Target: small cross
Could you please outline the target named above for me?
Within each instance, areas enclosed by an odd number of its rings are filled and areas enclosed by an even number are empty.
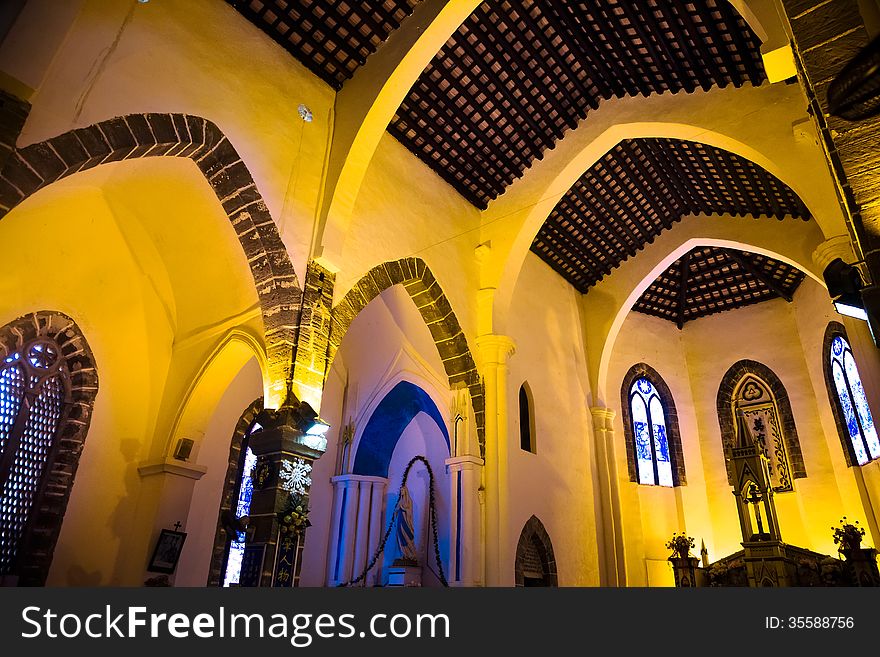
[[[173,526],[173,527],[175,531],[179,531],[180,527],[182,526],[180,522],[178,520]]]

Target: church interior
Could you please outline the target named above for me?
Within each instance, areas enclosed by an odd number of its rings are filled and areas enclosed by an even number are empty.
[[[0,394],[0,584],[7,586],[347,587],[680,586],[880,586],[874,547],[880,545],[880,440],[872,417],[880,408],[880,94],[876,77],[880,3],[868,0],[13,0],[0,7]]]

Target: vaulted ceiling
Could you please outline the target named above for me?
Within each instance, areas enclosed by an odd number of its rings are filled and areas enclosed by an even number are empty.
[[[641,138],[622,141],[586,171],[555,206],[533,242],[531,249],[580,291],[585,292],[627,258],[634,255],[684,216],[695,214],[809,219],[809,212],[795,192],[777,178],[749,160],[724,150],[696,142],[659,138]]]
[[[777,298],[790,300],[805,276],[803,272],[783,262],[761,255],[727,248],[709,247],[697,247],[678,259],[649,286],[634,305],[633,310],[672,321],[681,328],[685,322],[705,316]]]
[[[760,84],[765,78],[757,37],[727,0],[643,0],[602,0],[557,2],[532,0],[495,0],[482,3],[440,50],[410,90],[387,130],[474,204],[483,209],[538,159],[604,99],[747,84]]]
[[[233,7],[287,50],[323,80],[338,90],[366,60],[411,13],[420,0],[226,0]]]
[[[728,0],[486,0],[468,17],[428,64],[394,115],[387,130],[474,205],[484,209],[605,99],[764,83],[766,77],[756,35]],[[703,144],[678,140],[642,138],[622,141],[591,167],[559,201],[535,239],[531,249],[583,293],[683,217],[694,214],[810,219],[808,210],[794,192],[774,176],[743,157]],[[339,89],[416,8],[420,0],[226,0],[335,89]],[[793,292],[803,275],[762,256],[700,248],[676,263],[647,290],[636,309],[683,323],[698,316]]]
[[[604,101],[613,97],[636,96],[762,83],[766,78],[756,35],[727,0],[586,0],[488,0],[479,5],[439,51],[413,85],[387,130],[476,206],[484,208],[570,130]],[[334,88],[338,90],[412,12],[420,0],[227,0],[230,4]]]

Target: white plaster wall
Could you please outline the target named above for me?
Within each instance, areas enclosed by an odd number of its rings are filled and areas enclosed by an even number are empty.
[[[558,581],[561,586],[598,585],[599,578],[592,470],[593,448],[592,420],[587,406],[588,386],[577,292],[538,257],[530,253],[526,260],[512,303],[509,334],[516,344],[516,352],[509,361],[508,398],[509,510],[508,563],[501,564],[506,584],[513,585],[516,546],[525,523],[533,514],[542,522],[550,538],[556,558]],[[523,381],[528,381],[534,401],[536,453],[522,451],[519,442],[518,392]]]
[[[634,586],[658,585],[669,586],[674,584],[670,567],[666,560],[669,554],[664,545],[674,532],[687,531],[690,535],[711,545],[712,525],[707,502],[698,426],[681,331],[671,322],[632,311],[626,318],[615,344],[609,372],[609,401],[617,412],[614,422],[615,456],[623,522],[622,532],[625,546],[627,585]],[[640,485],[630,481],[627,464],[626,442],[629,438],[623,424],[621,385],[628,370],[634,365],[642,362],[654,368],[669,388],[677,413],[685,465],[686,485],[674,488]]]

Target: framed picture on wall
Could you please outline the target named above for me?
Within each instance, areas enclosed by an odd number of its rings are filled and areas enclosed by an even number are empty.
[[[149,563],[147,570],[153,572],[171,574],[175,571],[187,533],[163,529],[158,540],[152,556]]]

